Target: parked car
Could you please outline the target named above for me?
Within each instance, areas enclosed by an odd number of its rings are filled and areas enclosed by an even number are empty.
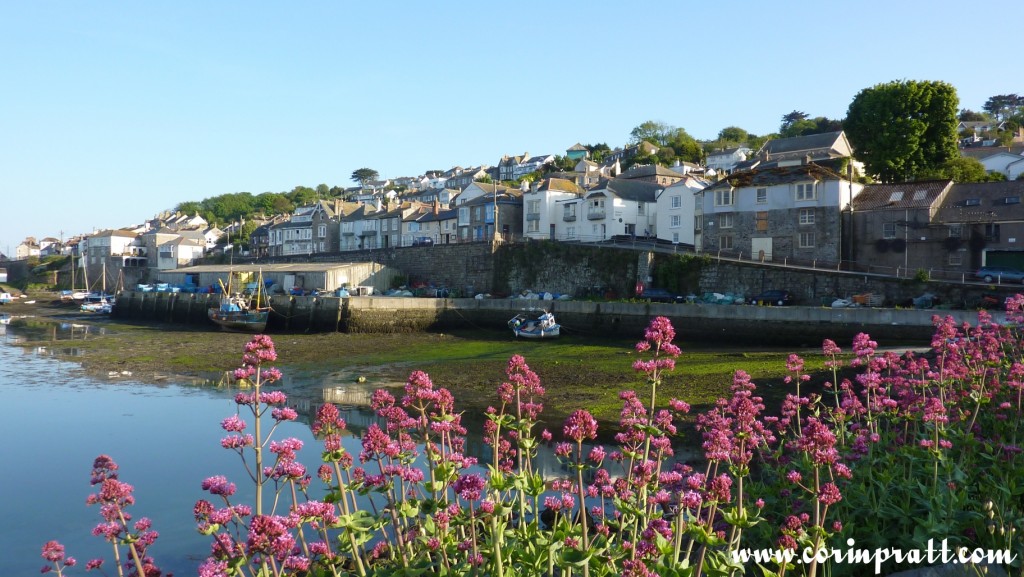
[[[771,306],[783,306],[793,304],[793,297],[790,291],[786,290],[769,290],[763,292],[752,299],[751,304]]]
[[[1006,282],[1019,283],[1024,282],[1024,271],[1019,270],[1006,267],[993,266],[991,267],[983,267],[975,272],[975,276],[987,283],[998,282]]]
[[[683,296],[672,293],[664,289],[658,288],[645,288],[639,297],[641,299],[651,302],[678,303],[685,302],[686,298]]]

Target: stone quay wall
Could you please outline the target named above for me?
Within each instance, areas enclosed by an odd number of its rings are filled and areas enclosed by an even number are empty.
[[[274,296],[270,300],[272,311],[268,325],[268,332],[305,332],[398,333],[448,330],[459,328],[505,330],[507,321],[520,312],[542,307],[553,312],[561,325],[565,336],[638,338],[653,316],[670,317],[681,339],[692,339],[769,344],[792,344],[815,347],[825,338],[847,343],[858,332],[867,332],[882,343],[928,342],[932,334],[932,318],[935,313],[952,315],[958,322],[977,323],[977,313],[973,311],[939,311],[904,309],[794,307],[770,307],[727,305],[502,299],[367,297]],[[114,314],[118,317],[172,323],[180,323],[214,328],[205,311],[218,303],[218,295],[125,291],[118,296]],[[1005,319],[1004,313],[993,313],[997,323]]]

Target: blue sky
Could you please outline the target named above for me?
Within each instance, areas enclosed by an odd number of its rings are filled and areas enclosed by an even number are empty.
[[[351,171],[367,166],[390,178],[459,165],[496,164],[503,154],[561,154],[575,142],[624,145],[632,128],[649,119],[681,127],[698,139],[709,139],[731,124],[760,135],[777,130],[781,116],[793,110],[840,119],[858,90],[895,79],[943,80],[957,87],[962,106],[978,110],[990,95],[1024,92],[1012,62],[1013,34],[976,23],[1020,21],[1024,3],[1004,3],[998,14],[972,14],[961,1],[765,2],[399,2],[93,2],[41,0],[0,4],[0,252],[9,253],[25,236],[58,237],[138,223],[181,202],[235,192],[287,191],[298,185],[351,186]]]

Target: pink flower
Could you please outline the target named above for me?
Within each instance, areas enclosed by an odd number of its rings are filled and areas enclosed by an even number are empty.
[[[588,412],[584,410],[576,410],[566,421],[563,430],[564,435],[568,438],[580,443],[584,440],[591,440],[596,438],[598,425],[596,419]]]
[[[825,505],[832,505],[842,501],[842,496],[840,490],[834,483],[826,483],[819,489],[818,500]]]

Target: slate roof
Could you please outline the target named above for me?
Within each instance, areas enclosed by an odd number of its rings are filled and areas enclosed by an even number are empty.
[[[444,209],[435,214],[432,210],[418,219],[419,222],[431,222],[457,219],[458,209]]]
[[[1009,147],[995,146],[988,147],[974,146],[960,149],[961,156],[974,158],[980,160],[1000,153],[1007,152],[1016,155],[1022,155],[1024,152],[1024,146],[1013,146]]]
[[[1024,181],[1017,180],[1013,181],[953,184],[938,213],[939,220],[943,222],[967,222],[984,220],[1005,221],[1024,221]]]
[[[763,145],[759,153],[766,153],[770,155],[782,154],[808,150],[827,149],[832,148],[834,144],[838,141],[842,131],[835,131],[826,133],[770,140]]]
[[[853,199],[852,204],[855,211],[881,210],[890,209],[928,208],[954,185],[951,180],[933,180],[927,181],[893,184],[874,184],[868,185]]]
[[[653,176],[664,176],[678,178],[683,178],[683,175],[668,168],[657,165],[646,165],[642,166],[636,166],[631,168],[620,175],[619,178],[626,179],[639,178]]]
[[[604,179],[589,190],[593,193],[599,193],[606,190],[610,193],[625,200],[640,202],[656,202],[658,193],[665,188],[664,186],[650,182],[631,179],[626,179],[615,178],[611,179]]]
[[[567,151],[587,151],[588,149],[580,143],[577,143],[567,149]]]
[[[829,169],[813,163],[792,166],[776,167],[747,171],[735,172],[706,189],[710,191],[723,189],[763,186],[800,182],[811,180],[823,181],[828,180],[845,180],[840,175]]]

